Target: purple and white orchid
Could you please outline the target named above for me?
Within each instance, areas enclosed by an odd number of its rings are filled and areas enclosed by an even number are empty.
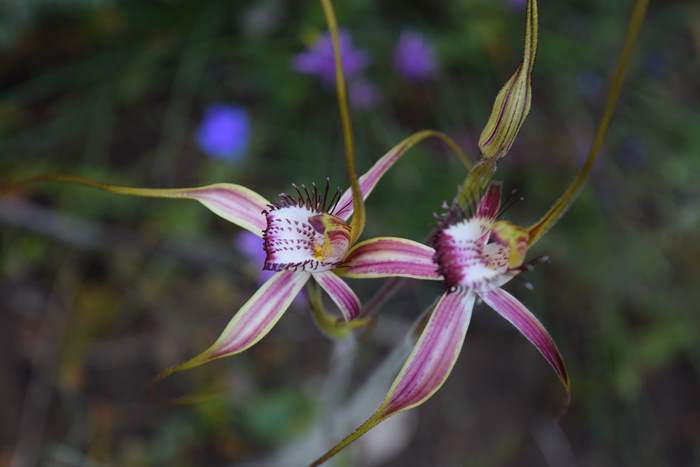
[[[425,129],[406,138],[376,162],[368,172],[358,178],[355,169],[351,123],[349,117],[341,51],[343,40],[349,43],[339,31],[330,0],[321,0],[330,32],[328,44],[322,47],[333,59],[337,96],[345,149],[345,164],[350,186],[345,192],[331,192],[329,181],[322,191],[314,185],[309,189],[293,185],[296,195],[283,194],[273,203],[251,189],[230,183],[222,183],[192,188],[163,189],[126,187],[104,184],[80,177],[55,175],[35,177],[26,182],[57,181],[80,184],[119,194],[144,197],[175,198],[196,200],[216,214],[262,238],[265,257],[262,269],[274,272],[231,319],[221,334],[209,348],[193,358],[162,372],[158,378],[163,378],[175,372],[193,368],[209,361],[239,353],[251,347],[266,335],[279,320],[309,279],[313,278],[330,297],[340,311],[345,322],[350,322],[359,316],[361,308],[360,300],[350,287],[333,271],[345,261],[351,248],[361,235],[365,225],[364,201],[384,175],[409,148],[428,137],[438,137],[451,148],[468,168],[471,164],[459,147],[444,133]],[[354,268],[346,266],[345,270],[352,273]]]
[[[46,179],[80,184],[119,194],[147,197],[191,199],[199,202],[215,214],[261,238],[265,256],[261,269],[274,272],[232,318],[216,341],[204,352],[181,364],[170,368],[159,374],[161,379],[175,372],[193,368],[209,361],[243,352],[264,337],[280,319],[309,279],[313,278],[330,297],[340,311],[344,322],[350,322],[359,316],[361,308],[360,300],[350,287],[335,271],[340,265],[349,276],[356,272],[355,266],[346,263],[353,244],[360,235],[364,225],[357,227],[350,220],[356,210],[352,189],[331,191],[329,182],[322,191],[314,185],[310,188],[294,185],[295,195],[282,193],[275,202],[271,202],[251,189],[230,183],[222,183],[193,188],[168,189],[138,188],[109,185],[74,176],[53,176]],[[432,130],[424,130],[410,136],[390,150],[357,180],[362,202],[369,196],[385,173],[414,145],[427,137],[437,137],[452,147],[457,147],[448,136]],[[397,251],[397,243],[386,243],[381,253],[392,257]]]
[[[431,238],[432,248],[409,240],[384,237],[365,241],[352,248],[346,260],[337,271],[346,277],[367,278],[402,276],[443,281],[446,289],[435,305],[411,353],[396,377],[383,401],[372,416],[352,433],[311,464],[315,466],[322,464],[388,417],[422,404],[441,387],[450,373],[460,352],[470,321],[473,307],[477,296],[508,321],[532,343],[554,370],[567,392],[567,406],[570,399],[570,381],[562,358],[552,338],[536,317],[521,302],[501,288],[525,268],[523,263],[527,250],[535,243],[560,219],[580,193],[600,152],[624,83],[625,72],[647,11],[649,0],[637,0],[634,5],[608,94],[604,111],[597,128],[587,158],[579,171],[563,193],[537,222],[526,228],[498,219],[500,211],[500,186],[491,183],[469,214],[465,208],[491,177],[498,157],[482,152],[483,159],[473,167],[452,208],[439,220],[437,230]],[[386,255],[380,245],[394,245],[397,252],[396,259]],[[528,4],[528,19],[536,14],[536,3],[531,0]]]
[[[405,239],[386,237],[367,240],[359,244],[349,252],[346,261],[336,270],[341,276],[354,278],[409,277],[427,280],[442,280],[446,290],[439,298],[415,346],[378,409],[366,422],[317,461],[316,465],[324,462],[386,418],[422,404],[443,385],[457,360],[469,326],[477,296],[509,322],[534,345],[552,367],[569,394],[570,382],[563,359],[553,339],[541,323],[525,306],[502,287],[524,269],[522,262],[528,246],[528,230],[498,219],[500,208],[500,185],[492,183],[471,214],[457,206],[453,207],[439,220],[437,229],[430,239],[431,247]]]

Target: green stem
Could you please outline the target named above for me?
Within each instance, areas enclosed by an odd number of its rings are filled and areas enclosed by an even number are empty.
[[[599,154],[606,137],[611,120],[619,99],[624,82],[626,72],[632,52],[645,17],[648,5],[648,0],[637,0],[628,24],[623,47],[620,53],[606,101],[604,111],[596,130],[592,145],[585,162],[578,174],[562,195],[539,221],[529,228],[529,245],[533,244],[543,236],[561,217],[571,205],[579,194],[593,167],[596,159]]]
[[[354,213],[351,222],[351,242],[353,243],[360,237],[365,225],[365,213],[364,204],[356,172],[352,135],[352,126],[349,114],[347,94],[338,35],[338,26],[334,11],[330,0],[321,0],[326,21],[330,32],[334,54],[335,66],[337,99],[338,103],[345,148],[345,158],[346,170],[352,191]]]

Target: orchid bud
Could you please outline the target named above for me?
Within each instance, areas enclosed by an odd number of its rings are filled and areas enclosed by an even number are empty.
[[[499,92],[495,100],[490,117],[479,139],[479,147],[484,157],[499,159],[505,156],[510,149],[529,112],[531,104],[531,76],[536,54],[538,17],[536,0],[529,0],[528,5],[523,62]]]

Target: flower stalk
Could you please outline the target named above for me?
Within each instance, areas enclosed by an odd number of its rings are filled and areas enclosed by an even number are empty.
[[[345,149],[345,159],[346,171],[352,192],[352,198],[354,214],[351,223],[351,244],[355,243],[364,230],[366,219],[364,204],[359,184],[355,166],[352,124],[349,113],[346,85],[343,70],[343,66],[338,35],[338,26],[334,10],[330,0],[321,0],[325,18],[330,31],[335,63],[336,87],[337,99]]]

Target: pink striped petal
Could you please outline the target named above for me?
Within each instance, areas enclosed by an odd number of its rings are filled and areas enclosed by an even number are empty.
[[[385,155],[381,158],[364,174],[358,180],[364,200],[369,196],[381,178],[400,158],[409,146],[400,144],[393,148]],[[338,207],[334,214],[343,219],[347,219],[351,216],[353,212],[352,193],[349,187],[341,197],[337,205]]]
[[[431,247],[407,239],[388,237],[381,237],[364,241],[356,245],[349,253],[345,260],[335,271],[342,277],[361,278],[404,277],[431,280],[438,280],[443,279],[438,272],[438,268],[433,259],[435,252]]]
[[[239,185],[220,183],[197,188],[178,190],[181,197],[195,199],[219,216],[261,237],[266,225],[266,219],[263,211],[267,209],[269,203],[264,197],[249,189]]]
[[[215,359],[233,355],[244,351],[252,346],[265,336],[279,320],[310,277],[310,273],[306,272],[283,271],[275,274],[257,290],[255,294],[249,299],[230,321],[222,333],[212,346],[204,352],[186,362],[161,372],[159,380],[175,372],[193,368]]]
[[[472,291],[456,291],[442,296],[415,347],[393,384],[382,406],[384,417],[420,405],[431,396],[442,386],[452,369],[459,354],[470,322],[475,296]]]
[[[331,298],[340,310],[345,321],[351,321],[359,316],[361,309],[361,304],[359,299],[349,285],[334,273],[329,271],[314,273],[313,277]]]
[[[392,415],[420,405],[433,395],[443,384],[453,368],[461,349],[469,324],[475,299],[473,292],[467,291],[459,291],[444,294],[436,306],[426,326],[403,367],[394,381],[386,397],[376,412],[362,425],[311,465],[314,466],[322,464],[378,424]]]
[[[472,164],[456,143],[443,133],[432,130],[424,130],[415,133],[409,136],[396,145],[383,156],[365,173],[358,180],[363,199],[366,199],[386,172],[405,154],[407,150],[427,138],[432,137],[438,138],[448,145],[455,154],[469,170]],[[337,208],[333,214],[343,219],[348,219],[353,213],[352,193],[349,187],[343,194],[337,204]]]
[[[498,288],[480,294],[480,298],[514,326],[533,344],[555,371],[568,393],[570,389],[570,382],[563,359],[553,339],[540,322],[523,304],[510,294],[502,289]]]

